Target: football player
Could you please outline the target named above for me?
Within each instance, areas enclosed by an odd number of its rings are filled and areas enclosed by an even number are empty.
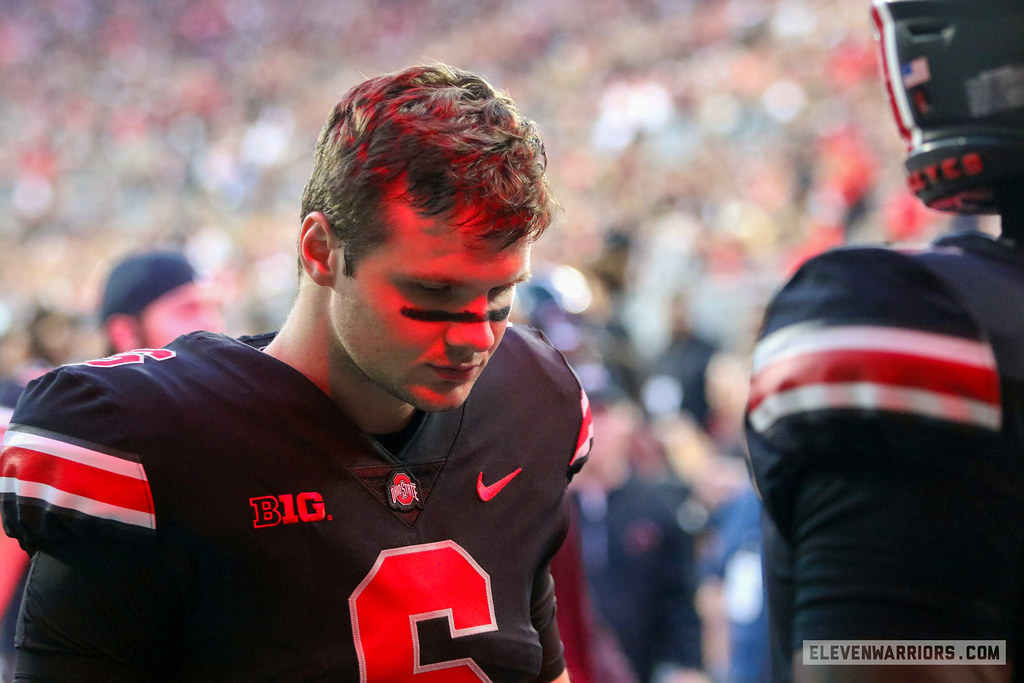
[[[348,92],[329,115],[317,142],[312,174],[304,192],[298,238],[299,290],[292,309],[278,333],[238,340],[212,333],[187,334],[164,348],[138,350],[59,369],[32,384],[17,408],[2,451],[4,525],[33,555],[19,641],[18,675],[87,680],[567,681],[548,564],[567,530],[566,483],[587,457],[591,430],[586,397],[563,357],[534,330],[507,324],[516,285],[529,277],[531,245],[551,223],[555,204],[545,176],[546,158],[536,128],[507,96],[473,73],[438,63],[368,79]]]
[[[1024,18],[1019,2],[1007,0],[875,0],[872,13],[894,115],[908,146],[907,167],[911,189],[930,208],[964,214],[1001,213],[1001,236],[970,233],[946,235],[925,248],[840,248],[807,262],[776,295],[768,308],[756,349],[746,424],[754,475],[766,510],[766,558],[776,680],[908,681],[1024,680],[1020,649],[1024,643],[1024,297]],[[955,655],[955,666],[928,655],[903,665],[811,665],[803,658],[803,646],[810,640],[1005,640],[997,661],[969,660],[970,653],[941,648],[938,655]]]

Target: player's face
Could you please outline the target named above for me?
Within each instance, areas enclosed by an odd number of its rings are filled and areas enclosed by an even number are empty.
[[[185,283],[167,292],[150,303],[140,316],[139,334],[141,338],[139,345],[151,348],[161,347],[169,343],[182,334],[199,330],[221,332],[225,327],[219,304],[206,289],[195,283]]]
[[[371,391],[380,392],[428,412],[461,406],[504,335],[516,284],[529,276],[530,245],[521,243],[496,252],[458,229],[458,215],[454,221],[422,216],[401,200],[392,200],[384,206],[390,237],[386,243],[372,249],[359,260],[352,277],[339,275],[335,281],[331,315],[338,348],[334,364],[356,369],[372,383]]]

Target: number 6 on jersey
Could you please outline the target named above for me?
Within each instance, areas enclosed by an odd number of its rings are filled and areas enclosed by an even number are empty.
[[[490,680],[472,659],[466,658],[427,664],[419,662],[418,621],[447,617],[452,639],[497,630],[489,577],[465,550],[453,541],[448,541],[385,550],[380,553],[374,566],[348,599],[362,682],[411,680],[415,674],[415,682],[474,683]],[[409,639],[396,637],[405,632]]]

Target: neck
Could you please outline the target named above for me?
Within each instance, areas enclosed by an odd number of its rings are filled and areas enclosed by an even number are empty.
[[[332,342],[332,329],[322,313],[323,307],[310,302],[303,302],[301,296],[279,332],[265,350],[267,354],[289,365],[302,374],[320,389],[365,433],[387,433],[400,430],[408,423],[415,410],[412,406],[388,394],[358,368],[349,357]]]

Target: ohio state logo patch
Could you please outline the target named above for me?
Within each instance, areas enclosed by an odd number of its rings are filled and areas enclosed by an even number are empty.
[[[389,505],[392,509],[402,512],[407,512],[417,508],[423,508],[419,493],[420,491],[419,483],[407,469],[396,469],[391,472],[385,486],[385,495]]]

